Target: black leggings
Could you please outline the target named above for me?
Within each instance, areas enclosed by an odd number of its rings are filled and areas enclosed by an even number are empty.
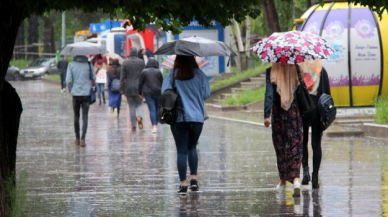
[[[313,153],[313,173],[317,175],[320,167],[322,156],[321,142],[322,136],[323,131],[320,129],[319,116],[317,111],[314,116],[316,116],[315,117],[309,120],[303,119],[303,131],[304,135],[303,140],[303,153],[302,164],[303,168],[308,166],[308,150],[309,128],[311,125],[312,131],[312,137],[311,142]]]
[[[90,103],[90,96],[73,96],[73,100],[74,120],[74,124],[76,139],[80,139],[80,125],[79,121],[80,115],[80,110],[82,107],[82,117],[83,121],[82,130],[82,135],[81,139],[84,140],[86,135],[88,123],[88,114]]]

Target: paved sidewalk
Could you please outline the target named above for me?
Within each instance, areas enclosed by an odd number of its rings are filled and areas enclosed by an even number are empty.
[[[321,189],[315,191],[311,191],[311,185],[303,187],[301,198],[292,198],[290,184],[285,192],[277,192],[274,188],[278,181],[275,152],[272,143],[271,130],[246,124],[210,118],[205,124],[198,148],[200,161],[198,179],[202,193],[189,195],[183,198],[177,196],[176,191],[179,185],[176,167],[176,149],[168,126],[161,126],[157,135],[152,134],[147,107],[145,106],[145,129],[141,131],[131,132],[127,104],[123,102],[121,116],[118,120],[109,110],[107,106],[92,105],[90,109],[89,124],[85,149],[74,146],[73,116],[70,94],[61,94],[57,86],[37,80],[33,81],[11,82],[22,98],[24,109],[22,116],[17,157],[17,171],[18,177],[28,174],[27,178],[18,178],[18,184],[27,194],[27,203],[23,205],[25,216],[269,216],[379,216],[387,214],[388,184],[388,140],[365,138],[323,138],[323,157],[320,174]]]

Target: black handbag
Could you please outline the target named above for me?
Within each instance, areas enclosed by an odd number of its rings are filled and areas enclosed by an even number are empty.
[[[320,118],[320,126],[322,131],[326,130],[332,123],[335,120],[336,116],[336,107],[334,106],[334,102],[331,96],[325,93],[323,93],[324,89],[324,86],[323,77],[321,73],[322,94],[319,99],[318,102],[318,107]]]
[[[164,124],[172,125],[175,124],[178,116],[177,107],[179,95],[177,93],[175,82],[175,73],[172,74],[173,78],[172,89],[168,89],[164,91],[159,100],[159,123]]]
[[[298,105],[300,110],[300,114],[304,117],[308,117],[312,115],[312,112],[316,107],[314,102],[310,95],[303,78],[301,75],[299,67],[297,63],[295,63],[295,65],[297,72],[298,77],[300,84],[298,87],[297,91],[297,95]]]
[[[89,69],[89,74],[91,82],[90,97],[90,104],[92,104],[96,102],[96,83],[94,79],[93,78],[93,74],[92,74],[93,72],[91,67],[91,63],[89,62],[88,61]]]

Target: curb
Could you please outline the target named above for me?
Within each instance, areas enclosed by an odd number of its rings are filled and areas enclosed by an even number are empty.
[[[377,137],[382,138],[387,138],[388,130],[388,125],[380,124],[364,123],[363,126],[363,130],[365,134],[365,136]]]
[[[325,135],[328,137],[334,138],[335,137],[362,137],[364,136],[364,132],[362,131],[353,131],[341,132],[337,132],[331,131],[333,132],[327,131],[329,132],[324,132],[324,136]],[[237,119],[222,117],[217,116],[209,115],[210,118],[218,119],[220,120],[231,121],[243,124],[247,124],[256,126],[266,128],[264,124],[250,121],[246,121]],[[311,129],[309,129],[310,134],[311,133]],[[388,127],[387,125],[387,129],[388,131]],[[269,130],[272,128],[268,128]]]
[[[223,120],[232,121],[244,124],[249,124],[262,127],[265,127],[265,125],[261,123],[254,122],[241,120],[229,118],[222,117],[210,115],[208,116],[211,118]]]
[[[238,111],[243,110],[247,108],[246,106],[227,106],[217,105],[213,104],[205,103],[206,109],[209,111],[216,111],[220,112],[231,111]]]

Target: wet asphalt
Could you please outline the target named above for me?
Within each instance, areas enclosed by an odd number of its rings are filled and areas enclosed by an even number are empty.
[[[278,181],[275,152],[272,144],[271,131],[260,127],[215,119],[206,120],[198,146],[199,161],[198,178],[201,193],[190,193],[185,197],[179,197],[176,193],[179,183],[176,165],[176,148],[168,125],[159,125],[159,133],[151,134],[151,125],[146,103],[144,107],[144,129],[133,132],[130,125],[128,106],[124,98],[122,105],[122,111],[119,118],[112,114],[108,106],[95,104],[90,106],[89,123],[85,148],[74,145],[73,113],[70,93],[61,94],[58,86],[38,80],[28,81],[12,82],[22,100],[24,110],[21,120],[17,153],[17,183],[22,197],[20,208],[24,216],[385,216],[388,212],[388,140],[373,138],[323,138],[323,156],[320,174],[320,190],[312,190],[311,185],[303,186],[301,198],[292,198],[292,185],[288,184],[287,191],[279,192],[274,189]],[[310,166],[312,153],[310,147]]]

